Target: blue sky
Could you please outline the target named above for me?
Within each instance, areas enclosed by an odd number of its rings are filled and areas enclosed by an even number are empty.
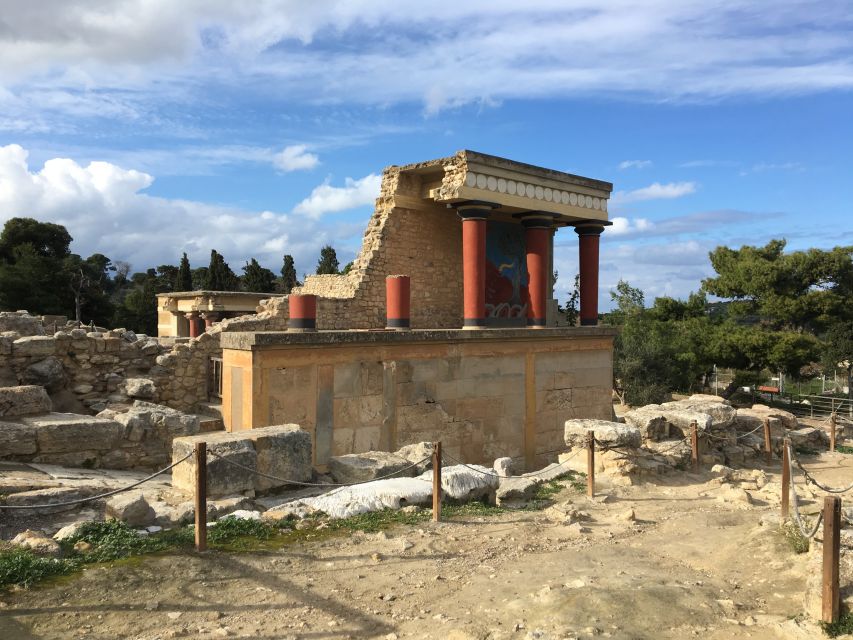
[[[334,244],[343,263],[355,257],[383,167],[447,155],[466,148],[614,182],[610,228],[602,239],[602,304],[620,277],[645,290],[648,298],[663,294],[686,296],[711,272],[706,253],[717,245],[759,244],[783,236],[794,249],[853,244],[851,158],[853,152],[853,15],[846,1],[653,0],[402,3],[386,1],[263,2],[131,0],[0,2],[0,221],[22,214],[65,224],[74,238],[73,250],[85,255],[98,251],[138,269],[176,261],[185,250],[195,266],[206,265],[211,247],[223,253],[236,271],[251,256],[277,272],[283,252],[295,255],[298,272],[312,272],[322,243]],[[558,295],[563,300],[577,267],[576,236],[568,229],[557,234]]]

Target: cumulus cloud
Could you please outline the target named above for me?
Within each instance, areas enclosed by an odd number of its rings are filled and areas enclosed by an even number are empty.
[[[618,166],[619,170],[634,169],[640,169],[647,168],[652,166],[652,161],[648,160],[627,160],[621,162]]]
[[[303,200],[294,208],[294,212],[316,220],[326,213],[336,212],[372,204],[379,194],[381,182],[381,176],[374,174],[370,174],[360,179],[345,178],[345,187],[334,187],[327,181],[316,187],[308,197]]]
[[[292,145],[286,147],[279,153],[274,156],[273,163],[276,168],[283,172],[290,172],[300,170],[305,170],[315,168],[319,163],[319,157],[315,154],[307,152],[307,145]]]
[[[628,218],[619,216],[611,218],[612,226],[608,227],[606,232],[608,236],[642,232],[653,229],[654,224],[645,218],[636,218],[632,220]]]
[[[643,201],[665,199],[673,199],[692,194],[696,191],[696,184],[693,182],[675,182],[663,184],[656,182],[648,186],[630,191],[618,191],[614,193],[611,199],[611,203],[615,205]]]
[[[273,269],[278,268],[283,252],[294,254],[297,265],[313,264],[322,244],[333,243],[340,249],[356,245],[362,229],[362,224],[319,225],[314,219],[273,211],[251,211],[188,200],[155,197],[144,192],[154,181],[154,177],[143,172],[100,161],[82,165],[72,159],[56,158],[48,160],[38,172],[29,167],[27,150],[18,145],[0,146],[0,226],[11,217],[31,217],[64,225],[75,239],[71,249],[84,256],[98,251],[114,259],[127,260],[140,269],[159,264],[174,264],[185,250],[195,266],[205,265],[213,247],[224,254],[235,271],[252,256]],[[346,208],[345,203],[337,202],[338,210]]]

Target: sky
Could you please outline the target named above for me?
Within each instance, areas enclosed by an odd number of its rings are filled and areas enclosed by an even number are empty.
[[[185,251],[194,266],[206,266],[212,248],[222,253],[236,272],[252,256],[277,273],[285,253],[294,255],[298,274],[313,273],[322,244],[333,244],[342,265],[356,257],[384,167],[451,155],[459,149],[470,149],[612,182],[611,221],[601,244],[601,307],[609,307],[609,292],[621,278],[644,290],[648,301],[659,295],[685,297],[713,273],[707,255],[714,247],[762,244],[783,237],[791,250],[853,243],[853,11],[846,0],[535,0],[404,3],[387,0],[260,0],[240,4],[231,0],[0,0],[0,223],[18,215],[64,224],[74,239],[71,250],[84,256],[98,251],[137,270],[177,262]],[[565,302],[577,268],[577,236],[566,228],[556,235],[557,298]]]

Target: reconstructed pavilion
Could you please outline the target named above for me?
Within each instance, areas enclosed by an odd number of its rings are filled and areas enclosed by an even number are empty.
[[[408,443],[441,439],[448,452],[473,463],[506,455],[523,457],[529,466],[562,443],[562,423],[569,418],[611,418],[613,329],[597,327],[599,236],[608,224],[607,204],[612,184],[466,150],[446,158],[385,169],[381,190],[359,254],[348,275],[310,276],[288,303],[293,327],[305,327],[303,295],[316,295],[316,332],[229,332],[223,334],[223,415],[229,431],[292,422],[314,433],[315,462],[322,466],[330,456],[375,449],[391,450]],[[554,233],[571,226],[579,241],[580,327],[559,326],[553,290]],[[386,278],[407,275],[411,297],[386,302]],[[395,282],[387,290],[398,297],[400,289]],[[410,331],[385,330],[410,326]]]
[[[215,291],[197,290],[199,291],[175,292],[157,294],[158,328],[158,337],[197,337],[215,323],[224,319],[255,313],[261,300],[269,298],[270,294],[264,293]]]

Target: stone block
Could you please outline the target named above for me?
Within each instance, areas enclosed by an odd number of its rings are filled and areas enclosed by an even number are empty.
[[[40,385],[55,393],[65,387],[66,377],[62,362],[56,356],[50,356],[30,365],[25,369],[22,377],[24,382],[28,384]]]
[[[145,378],[129,378],[125,381],[126,389],[126,393],[128,397],[140,399],[152,399],[156,394],[156,388],[155,384],[152,380]]]
[[[310,480],[312,473],[311,435],[296,425],[280,425],[229,433],[211,433],[175,438],[172,447],[172,458],[174,462],[194,450],[196,442],[206,441],[208,450],[224,459],[208,454],[207,469],[208,494],[213,497],[236,494],[246,491],[260,491],[275,487],[286,486],[287,482],[264,478],[250,471],[228,464],[227,459],[250,469],[289,481],[304,482]],[[187,493],[195,493],[195,461],[192,457],[173,469],[172,482],[174,487]]]
[[[365,453],[351,454],[330,457],[328,470],[337,483],[350,483],[370,481],[382,477],[411,477],[415,475],[417,468],[411,467],[413,463],[401,456],[391,453],[379,451],[369,451]]]
[[[93,416],[59,413],[51,413],[41,416],[22,417],[21,422],[35,429],[39,454],[43,460],[45,454],[72,454],[76,452],[107,451],[119,446],[124,433],[124,427],[116,421]]]
[[[54,355],[55,351],[55,340],[53,336],[40,336],[29,336],[20,338],[14,341],[12,347],[12,352],[15,357],[44,357]]]
[[[106,515],[135,527],[146,526],[154,523],[155,519],[155,511],[149,504],[141,492],[129,492],[115,495],[108,499],[106,505]]]
[[[573,448],[586,446],[587,433],[592,429],[595,439],[600,443],[607,446],[637,448],[641,446],[640,430],[629,425],[600,420],[582,419],[573,419],[565,421],[565,444]]]
[[[51,412],[52,404],[46,390],[42,386],[34,385],[24,385],[11,387],[0,387],[0,417],[7,417],[29,415]]]
[[[717,429],[727,428],[733,424],[737,414],[737,410],[728,403],[709,400],[693,395],[690,399],[664,403],[660,405],[665,411],[678,410],[697,411],[709,415],[711,419],[710,429]]]
[[[33,454],[37,452],[37,447],[35,431],[31,426],[19,423],[0,422],[0,458]]]

